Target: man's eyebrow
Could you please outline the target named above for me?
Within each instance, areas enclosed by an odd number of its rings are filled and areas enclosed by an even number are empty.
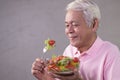
[[[77,21],[73,21],[69,22],[65,21],[66,24],[71,23],[79,23]]]
[[[65,23],[72,23],[77,21],[71,21],[69,22],[65,21]]]

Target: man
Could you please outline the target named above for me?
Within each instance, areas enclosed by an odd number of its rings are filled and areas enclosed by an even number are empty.
[[[94,2],[85,0],[76,0],[68,4],[68,5],[66,9],[65,26],[66,24],[65,32],[70,42],[70,44],[65,50],[63,54],[64,56],[68,56],[72,58],[77,57],[79,58],[80,62],[80,64],[79,71],[75,71],[75,74],[71,76],[61,76],[50,73],[47,73],[46,69],[40,65],[45,64],[39,59],[38,59],[33,63],[32,70],[33,75],[39,80],[55,80],[55,78],[57,78],[61,80],[81,80],[80,78],[82,78],[82,80],[118,80],[120,79],[120,75],[119,77],[120,71],[119,69],[120,65],[120,52],[118,48],[114,45],[111,43],[107,41],[103,41],[98,35],[97,37],[97,30],[99,25],[100,19],[100,12],[98,7]],[[46,76],[46,78],[42,77],[45,76]],[[45,79],[42,79],[43,78]]]

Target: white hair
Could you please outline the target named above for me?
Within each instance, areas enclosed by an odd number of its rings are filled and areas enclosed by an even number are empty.
[[[84,16],[85,20],[88,25],[89,26],[90,26],[95,18],[99,19],[97,20],[100,21],[101,16],[99,8],[97,5],[97,4],[90,0],[76,0],[72,2],[67,5],[66,10],[69,11],[67,10],[72,10],[83,11]]]

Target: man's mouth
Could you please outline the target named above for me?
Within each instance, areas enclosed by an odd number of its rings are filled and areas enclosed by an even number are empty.
[[[76,36],[69,36],[69,39],[73,40],[74,39],[78,37]]]

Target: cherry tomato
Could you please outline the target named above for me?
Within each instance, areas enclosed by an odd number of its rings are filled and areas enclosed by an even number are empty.
[[[79,62],[79,59],[76,57],[74,57],[73,61],[75,62]]]
[[[55,40],[50,40],[48,41],[49,45],[53,46],[55,44]]]
[[[65,66],[65,67],[70,70],[74,70],[75,68],[76,67],[72,65],[69,65]]]

